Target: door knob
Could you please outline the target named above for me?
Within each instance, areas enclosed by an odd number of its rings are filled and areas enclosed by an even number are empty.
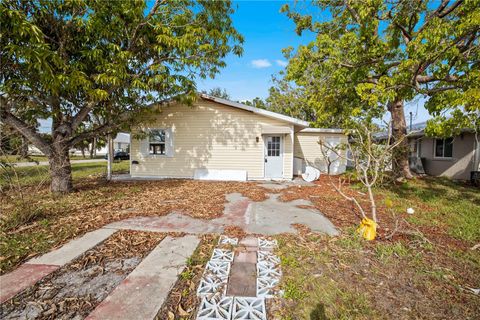
[[[265,163],[267,163],[267,159],[266,158],[264,159]]]

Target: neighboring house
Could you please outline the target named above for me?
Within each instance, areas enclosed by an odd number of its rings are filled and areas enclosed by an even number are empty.
[[[113,141],[113,147],[115,151],[120,151],[129,152],[130,146],[130,134],[128,133],[118,133],[114,140]],[[103,147],[97,150],[96,154],[100,155],[104,155],[108,153],[108,148],[107,146],[103,146]]]
[[[31,155],[43,155],[43,152],[35,146],[33,144],[29,144],[28,147],[28,154]]]
[[[340,130],[324,129],[308,129],[308,122],[269,111],[202,94],[192,106],[172,102],[161,105],[161,113],[133,132],[150,132],[149,136],[143,139],[134,139],[132,134],[131,147],[131,164],[130,173],[132,177],[195,178],[200,179],[223,180],[292,179],[293,175],[301,173],[305,163],[322,166],[322,155],[317,141],[322,137],[334,142],[339,142],[346,138]],[[335,174],[345,171],[345,164],[339,160]]]
[[[424,133],[426,122],[412,126],[411,132],[409,132],[409,141],[411,153],[410,161],[412,170],[420,173],[424,173],[434,176],[445,176],[453,179],[464,180],[470,179],[472,171],[480,171],[479,165],[480,147],[475,140],[475,135],[472,131],[465,129],[457,136],[445,138],[440,138],[426,137]]]

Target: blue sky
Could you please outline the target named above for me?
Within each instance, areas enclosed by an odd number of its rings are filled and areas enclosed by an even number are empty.
[[[286,3],[293,7],[295,2],[281,1],[234,1],[236,12],[232,17],[235,27],[245,37],[244,48],[244,53],[242,57],[231,55],[226,59],[227,65],[214,79],[200,80],[197,84],[199,90],[208,90],[214,87],[225,88],[233,100],[250,100],[256,97],[264,98],[268,97],[268,89],[272,86],[271,76],[283,69],[286,62],[282,54],[282,49],[291,46],[296,48],[301,44],[306,44],[313,39],[313,34],[304,33],[300,38],[294,31],[295,25],[284,13],[280,13],[280,8]],[[413,113],[413,123],[424,121],[429,118],[428,113],[423,107],[424,99],[418,99],[407,105],[405,111],[408,124],[409,120],[409,111]],[[317,12],[316,19],[329,19],[328,13],[321,14]],[[301,10],[308,10],[303,3],[297,3]]]
[[[283,69],[287,62],[282,55],[282,49],[291,46],[295,48],[302,43],[306,44],[313,39],[311,35],[300,37],[294,32],[295,24],[284,14],[279,12],[285,1],[236,1],[232,4],[237,10],[232,17],[235,28],[245,37],[243,57],[231,55],[226,59],[227,65],[215,79],[208,79],[197,83],[199,90],[207,90],[214,87],[220,87],[225,88],[233,100],[250,100],[256,97],[267,98],[268,90],[271,86],[271,76]]]

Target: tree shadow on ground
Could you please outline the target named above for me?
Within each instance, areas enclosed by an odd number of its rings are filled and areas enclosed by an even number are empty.
[[[480,205],[479,189],[467,183],[454,181],[448,178],[434,177],[425,177],[416,181],[404,183],[400,185],[395,185],[387,189],[401,198],[410,198],[413,196],[417,197],[425,202],[434,202],[441,198],[445,201],[452,201],[467,200],[472,201],[475,205]]]

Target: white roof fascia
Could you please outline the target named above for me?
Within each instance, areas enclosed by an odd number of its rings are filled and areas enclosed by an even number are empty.
[[[244,110],[267,117],[275,119],[280,120],[300,126],[307,127],[309,126],[309,123],[306,121],[284,115],[274,112],[239,103],[216,97],[210,96],[206,94],[201,94],[201,97],[207,100],[210,100],[215,102],[233,107]]]
[[[344,133],[344,131],[343,129],[333,128],[306,128],[302,130],[299,132],[304,133],[340,133],[338,134]]]

